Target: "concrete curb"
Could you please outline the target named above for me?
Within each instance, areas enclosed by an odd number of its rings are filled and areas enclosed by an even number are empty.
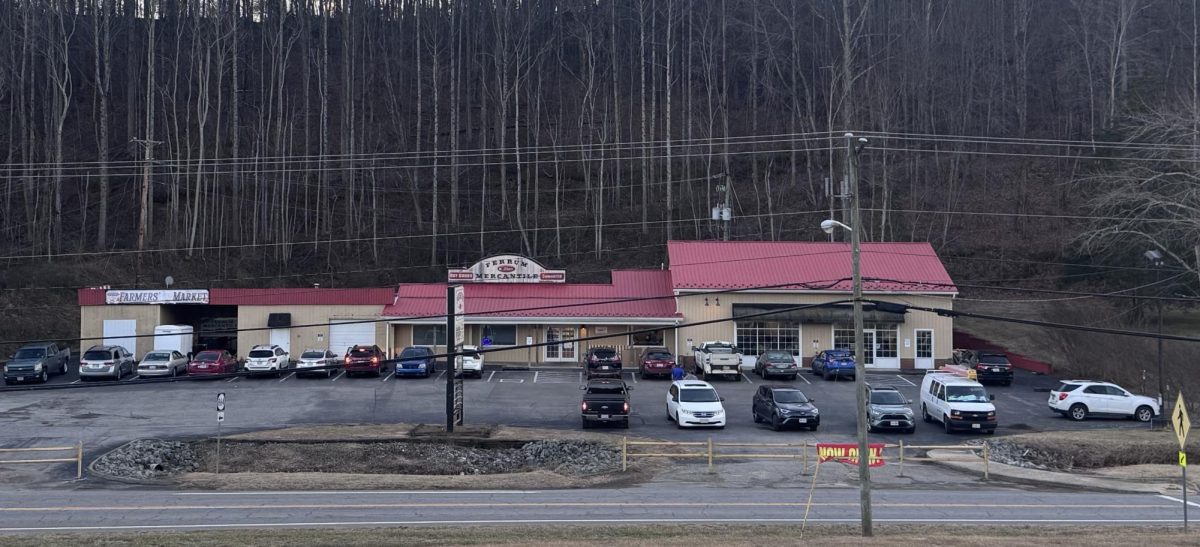
[[[1068,473],[1020,467],[992,461],[988,463],[988,472],[990,480],[999,480],[1034,485],[1045,485],[1073,489],[1083,489],[1102,492],[1159,494],[1167,492],[1167,484],[1139,484]],[[975,461],[964,461],[963,452],[955,450],[929,450],[928,454],[929,460],[937,464],[983,477],[984,463],[982,456],[974,456]]]

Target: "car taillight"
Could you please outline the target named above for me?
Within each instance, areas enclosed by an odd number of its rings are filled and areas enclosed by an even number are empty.
[[[587,402],[582,402],[581,405],[581,411],[587,411],[588,407]]]
[[[347,356],[345,359],[344,363],[347,365],[351,364],[351,360],[350,357]]]
[[[986,365],[982,364],[977,364],[975,368],[977,369],[975,370],[984,370],[988,367]]]
[[[627,402],[626,401],[623,405],[623,412],[628,413],[629,411],[629,403]]]
[[[1059,393],[1058,398],[1059,401],[1065,400],[1068,396],[1068,393],[1064,392],[1063,393]]]
[[[593,355],[592,355],[590,359],[591,362],[597,362],[598,360],[597,356]]]
[[[374,364],[378,364],[379,362],[379,358],[377,357],[372,357],[371,359],[371,363]]]

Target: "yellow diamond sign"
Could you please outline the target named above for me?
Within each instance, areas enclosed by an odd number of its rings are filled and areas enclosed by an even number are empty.
[[[1174,408],[1171,420],[1172,426],[1177,436],[1181,449],[1183,449],[1190,429],[1190,420],[1187,413],[1182,393],[1180,393]]]

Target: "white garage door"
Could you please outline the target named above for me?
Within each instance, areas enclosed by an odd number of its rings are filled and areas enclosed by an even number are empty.
[[[329,350],[340,356],[344,356],[349,348],[356,345],[375,345],[375,322],[347,322],[351,321],[363,321],[361,320],[330,320],[329,341]]]
[[[271,329],[270,334],[270,342],[272,345],[276,345],[280,347],[285,351],[290,353],[290,328],[281,328],[277,329]]]
[[[137,348],[136,327],[136,320],[103,320],[103,345],[114,345],[123,347],[135,356],[139,355]]]

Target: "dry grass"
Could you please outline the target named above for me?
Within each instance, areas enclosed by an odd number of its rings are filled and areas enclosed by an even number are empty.
[[[1048,462],[1038,462],[1060,469],[1092,469],[1151,464],[1162,465],[1177,465],[1178,442],[1173,432],[1165,429],[1151,430],[1122,430],[1116,434],[1110,430],[1065,431],[1022,434],[1007,436],[996,441],[1009,442],[1032,449],[1046,457],[1053,458]],[[1200,453],[1200,439],[1193,435],[1188,445],[1189,453]]]
[[[1137,528],[1086,528],[1019,526],[997,527],[964,527],[897,525],[877,526],[875,539],[864,540],[853,526],[812,526],[802,533],[799,525],[663,525],[650,526],[503,526],[440,528],[418,527],[379,529],[234,530],[224,531],[48,535],[4,537],[4,543],[15,547],[134,546],[172,545],[177,546],[242,545],[274,546],[309,545],[338,545],[342,547],[385,545],[476,545],[575,546],[598,545],[660,546],[665,545],[693,547],[759,545],[941,545],[962,547],[1027,546],[1032,541],[1052,545],[1087,545],[1091,547],[1122,547],[1133,544],[1150,545],[1197,545],[1200,535],[1159,529]]]
[[[323,473],[187,473],[175,479],[180,487],[210,490],[368,490],[435,490],[439,489],[460,490],[549,489],[613,487],[636,483],[646,479],[645,465],[638,469],[625,474],[609,474],[581,477],[571,477],[547,471],[485,475],[406,475]]]

